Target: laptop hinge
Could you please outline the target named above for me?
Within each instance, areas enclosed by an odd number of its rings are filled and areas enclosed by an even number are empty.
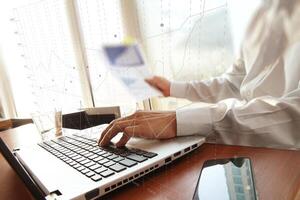
[[[61,199],[58,197],[62,195],[60,191],[58,190],[54,190],[56,191],[50,192],[50,194],[45,197],[46,199],[47,200],[56,200]]]
[[[54,193],[53,193],[51,194],[50,194],[45,197],[46,199],[47,200],[57,200],[58,199],[58,195]]]

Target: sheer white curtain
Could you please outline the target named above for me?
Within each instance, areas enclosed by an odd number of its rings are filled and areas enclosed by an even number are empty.
[[[18,116],[27,117],[33,112],[50,110],[56,107],[73,110],[83,107],[93,107],[92,95],[95,101],[95,106],[103,106],[120,105],[125,113],[134,112],[136,108],[136,102],[108,71],[103,60],[101,46],[105,44],[122,42],[128,34],[124,35],[124,23],[132,19],[123,19],[122,5],[120,0],[107,1],[103,0],[45,0],[41,1],[29,0],[11,0],[0,8],[2,35],[0,39],[5,49],[3,53],[4,61],[3,63],[7,71],[7,78],[11,85],[11,91]]]
[[[103,0],[45,0],[41,1],[29,0],[12,0],[2,5],[0,10],[2,33],[0,40],[5,49],[3,53],[4,60],[3,64],[7,71],[7,82],[11,84],[11,89],[6,88],[14,97],[9,100],[15,103],[17,116],[28,117],[33,112],[50,110],[56,107],[73,110],[83,107],[93,107],[92,96],[94,96],[95,106],[102,106],[121,105],[126,113],[136,111],[136,102],[129,96],[127,91],[109,74],[101,55],[101,46],[106,43],[118,43],[124,41],[123,26],[122,9],[120,0],[107,1]],[[3,105],[3,107],[13,108],[13,105]],[[0,94],[7,99],[8,95]]]
[[[172,80],[202,80],[221,75],[234,61],[237,50],[240,46],[244,31],[253,12],[261,0],[246,1],[232,0],[191,0],[187,1],[177,0],[154,0],[150,1],[144,0],[135,0],[137,8],[136,11],[140,28],[140,33],[141,41],[146,50],[149,65],[153,69],[154,73],[168,78]],[[189,102],[171,98],[163,99],[153,99],[155,109],[174,109]]]
[[[89,67],[89,72],[93,95],[96,107],[107,106],[113,106],[117,105],[121,107],[121,111],[123,115],[128,115],[136,110],[136,102],[129,93],[127,89],[120,84],[109,71],[103,53],[102,46],[104,45],[124,42],[127,36],[132,36],[127,33],[128,28],[126,27],[132,22],[136,20],[136,18],[131,18],[125,14],[128,6],[132,6],[132,0],[111,0],[107,1],[103,0],[76,0],[79,25],[82,32],[82,36],[87,63]]]
[[[0,49],[0,119],[1,117],[6,118],[11,118],[16,117],[16,113],[13,96],[11,88],[9,78],[8,80],[7,74],[2,61],[1,54],[1,46]]]
[[[101,45],[109,43],[117,43],[122,42],[128,37],[134,37],[141,43],[147,56],[148,63],[154,73],[172,79],[179,80],[202,79],[218,75],[224,72],[234,59],[234,53],[238,48],[248,17],[259,0],[240,2],[236,0],[192,0],[188,1],[174,0],[80,0],[11,0],[2,4],[0,8],[0,20],[1,32],[0,41],[3,50],[0,70],[6,69],[0,73],[1,83],[1,98],[2,106],[7,116],[15,116],[28,117],[32,111],[50,110],[56,107],[75,109],[92,106],[92,95],[96,106],[102,106],[121,105],[126,113],[134,112],[136,108],[136,102],[128,95],[128,91],[119,84],[109,72],[103,59]],[[183,102],[176,99],[152,100],[158,109],[166,109],[175,108]]]
[[[9,102],[14,102],[18,117],[29,117],[32,112],[45,112],[53,110],[55,108],[62,108],[73,111],[81,107],[92,107],[90,95],[85,73],[86,66],[83,60],[77,30],[77,24],[73,21],[75,17],[73,5],[73,1],[65,0],[45,0],[41,1],[27,0],[12,0],[2,4],[0,9],[1,23],[1,36],[0,41],[3,47],[2,56],[7,76],[4,80],[1,76],[1,81],[12,84],[10,89],[7,85],[3,88],[7,91],[11,91],[12,95],[1,94],[1,98],[9,98]],[[3,108],[10,110],[14,106],[4,103],[8,101],[2,101]]]

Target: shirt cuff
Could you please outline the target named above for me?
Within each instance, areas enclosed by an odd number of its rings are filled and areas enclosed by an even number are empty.
[[[185,82],[171,82],[170,87],[170,96],[180,98],[184,98],[186,97],[186,93],[188,84]]]
[[[211,113],[212,106],[208,104],[203,103],[202,106],[193,107],[187,107],[181,108],[176,110],[177,132],[177,136],[184,136],[197,134],[205,136],[209,135],[212,131],[213,129]]]

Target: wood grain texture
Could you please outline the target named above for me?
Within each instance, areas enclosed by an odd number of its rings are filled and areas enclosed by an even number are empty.
[[[9,119],[0,119],[0,132],[2,130],[6,130],[10,128],[12,128],[13,124],[11,120]]]
[[[107,195],[100,199],[115,199],[120,200],[143,199],[174,199],[182,200],[191,199],[193,194],[200,171],[204,161],[209,159],[220,158],[227,158],[237,156],[249,157],[252,161],[257,191],[260,200],[300,200],[300,151],[277,150],[273,149],[232,146],[208,144],[204,144],[200,148],[169,165],[162,168],[154,172]],[[0,154],[0,169],[1,173],[0,180],[0,199],[9,199],[13,200],[24,199],[32,199],[31,195],[23,184]],[[40,141],[40,137],[35,129],[34,125],[31,124],[8,130],[0,133],[0,136],[9,144],[10,148],[31,144]]]
[[[32,119],[23,119],[15,118],[13,119],[0,119],[0,131],[3,131],[8,129],[17,127],[23,125],[31,123],[33,123]]]

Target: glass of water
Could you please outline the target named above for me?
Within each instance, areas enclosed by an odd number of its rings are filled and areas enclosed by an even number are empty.
[[[62,114],[61,110],[54,110],[54,111],[39,113],[33,113],[32,116],[33,121],[42,137],[43,140],[45,140],[58,136],[62,135]]]

